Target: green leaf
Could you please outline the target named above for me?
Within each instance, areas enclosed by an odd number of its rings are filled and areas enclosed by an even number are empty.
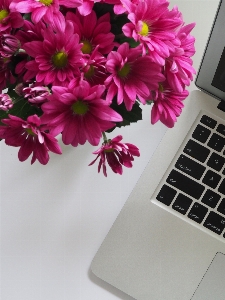
[[[115,99],[114,98],[113,102],[110,107],[117,112],[123,117],[123,121],[122,122],[118,122],[116,123],[116,127],[128,126],[132,123],[134,123],[140,120],[142,120],[142,110],[140,107],[139,103],[136,101],[133,106],[131,111],[127,111],[126,107],[125,107],[124,103],[123,103],[119,105],[117,104],[117,100]],[[115,127],[106,131],[109,132],[114,131]]]

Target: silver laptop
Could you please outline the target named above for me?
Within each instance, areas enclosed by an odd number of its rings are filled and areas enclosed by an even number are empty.
[[[189,99],[185,101],[185,108],[174,128],[167,131],[161,142],[147,166],[92,262],[91,269],[95,275],[136,299],[141,300],[224,300],[225,296],[225,16],[225,0],[222,0],[219,5],[206,48],[196,80],[196,86],[200,89],[191,93]]]

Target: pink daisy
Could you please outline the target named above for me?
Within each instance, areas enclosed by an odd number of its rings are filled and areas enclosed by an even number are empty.
[[[0,0],[0,32],[5,32],[10,33],[11,29],[14,28],[18,28],[22,27],[23,23],[23,19],[20,13],[16,12],[12,10],[11,5],[13,2],[14,1],[6,0]]]
[[[40,85],[36,83],[37,84],[32,84],[31,86],[23,88],[22,91],[24,98],[28,100],[30,103],[35,104],[39,106],[45,102],[49,101],[47,99],[47,98],[50,94],[50,90],[45,86]]]
[[[1,56],[5,57],[9,57],[15,54],[16,54],[20,47],[20,41],[14,36],[10,34],[2,34],[0,38],[0,52]]]
[[[52,0],[28,0],[24,1],[14,0],[14,3],[11,4],[11,7],[16,11],[22,13],[31,13],[31,19],[33,23],[37,23],[41,20],[42,20],[51,25],[54,29],[63,31],[65,29],[64,27],[65,23],[63,22],[64,18],[63,14],[60,11],[60,2],[65,2],[66,5],[68,1]],[[78,6],[80,3],[80,1],[78,1]],[[74,1],[74,5],[75,3],[77,1]]]
[[[106,68],[109,73],[111,73],[105,82],[108,90],[106,99],[111,103],[113,97],[117,95],[117,100],[118,104],[125,103],[126,109],[130,111],[137,98],[144,104],[150,95],[150,91],[153,90],[158,89],[158,83],[165,79],[161,72],[161,67],[152,61],[150,57],[146,56],[142,57],[141,54],[142,51],[140,47],[134,48],[129,48],[129,43],[125,43],[120,45],[117,52],[113,51],[108,55],[106,64]]]
[[[62,153],[59,145],[57,139],[52,136],[52,134],[46,133],[45,129],[42,127],[40,119],[37,115],[29,116],[26,121],[16,116],[8,115],[9,119],[2,119],[1,122],[6,125],[0,127],[0,138],[5,139],[5,143],[10,146],[19,147],[18,157],[20,161],[25,161],[33,152],[31,163],[32,164],[37,160],[42,164],[47,164],[49,160],[49,156],[48,152],[51,151],[57,154],[61,154]]]
[[[102,166],[103,168],[103,173],[106,177],[107,176],[106,167],[106,161],[108,164],[113,172],[122,175],[123,170],[122,167],[123,166],[130,168],[132,167],[132,162],[134,159],[133,155],[134,156],[140,156],[140,154],[139,150],[135,145],[128,143],[121,143],[122,137],[123,136],[119,135],[114,138],[109,140],[105,140],[101,147],[92,154],[94,154],[98,155],[97,156],[94,161],[92,161],[89,165],[89,166],[95,163],[98,158],[100,158],[99,164],[98,167],[98,172],[100,172]]]
[[[107,130],[115,126],[114,122],[122,122],[122,117],[112,109],[108,105],[106,101],[102,99],[102,95],[106,87],[99,85],[91,87],[87,81],[81,81],[78,87],[76,81],[71,81],[68,87],[53,86],[52,90],[53,94],[48,97],[49,102],[43,104],[42,109],[44,113],[42,120],[51,127],[54,134],[58,134],[62,131],[62,139],[65,144],[69,144],[76,146],[79,144],[83,145],[87,141],[93,145],[98,145],[103,131]]]
[[[159,120],[165,125],[170,128],[172,128],[177,119],[177,118],[181,113],[184,105],[182,101],[188,96],[188,92],[189,91],[185,90],[180,93],[173,90],[172,90],[168,83],[163,83],[162,85],[161,83],[159,90],[152,93],[154,102],[151,113],[151,123],[154,124]]]
[[[0,94],[0,110],[7,111],[13,107],[13,103],[12,100],[8,94]]]
[[[77,75],[80,76],[79,67],[82,66],[82,61],[81,44],[79,44],[79,38],[77,34],[74,34],[73,26],[72,22],[66,21],[65,31],[61,32],[54,32],[51,27],[47,28],[43,34],[44,40],[42,41],[35,41],[29,42],[24,44],[23,47],[28,54],[35,59],[26,63],[26,68],[30,71],[25,74],[24,79],[25,81],[31,79],[36,72],[36,82],[42,82],[46,85],[50,84],[55,85],[67,84],[71,80]]]
[[[72,21],[74,26],[74,32],[78,34],[80,38],[80,41],[83,45],[81,49],[84,54],[91,54],[98,45],[98,51],[102,54],[108,54],[113,48],[115,46],[114,39],[115,36],[109,31],[111,30],[110,17],[109,13],[106,14],[97,19],[96,13],[93,10],[88,16],[82,16],[77,10],[76,14],[69,12],[66,15],[66,20]]]
[[[174,31],[178,26],[182,24],[182,19],[173,14],[175,18],[172,18],[168,9],[169,2],[165,1],[161,1],[151,0],[139,1],[137,5],[133,4],[130,0],[121,0],[122,3],[126,8],[128,12],[128,18],[131,22],[124,25],[122,29],[124,33],[127,37],[132,37],[135,41],[139,41],[142,46],[143,54],[147,53],[151,56],[154,61],[164,66],[165,58],[169,56],[170,52],[174,50],[174,43],[178,43],[175,40],[176,36]]]
[[[180,46],[176,48],[169,58],[166,59],[165,70],[165,74],[170,85],[175,91],[182,92],[185,88],[185,86],[189,86],[191,81],[193,80],[193,76],[196,72],[192,65],[193,65],[193,61],[190,57],[195,54],[195,50],[194,46],[195,38],[189,34],[196,24],[194,23],[188,25],[181,27],[177,35],[180,40]]]

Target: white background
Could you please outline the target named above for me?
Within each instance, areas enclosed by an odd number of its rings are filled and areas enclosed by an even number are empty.
[[[111,300],[119,299],[126,300],[133,299],[94,276],[90,270],[91,261],[118,214],[160,141],[166,131],[166,127],[158,122],[154,127],[150,123],[150,106],[145,106],[143,112],[143,120],[126,128],[116,130],[107,136],[111,138],[122,133],[125,142],[133,143],[139,147],[141,154],[140,158],[135,158],[133,169],[125,169],[122,176],[112,173],[108,167],[108,178],[97,172],[97,164],[87,167],[95,156],[91,153],[98,148],[88,144],[75,148],[61,144],[64,153],[60,156],[52,154],[49,164],[43,167],[37,162],[31,167],[30,160],[23,163],[19,162],[17,158],[18,149],[6,146],[4,142],[0,142],[0,173],[1,247],[0,300],[98,300],[102,299]],[[196,38],[196,54],[194,58],[194,68],[198,68],[219,1],[215,0],[207,1],[173,0],[171,6],[178,5],[186,23],[197,22],[193,34]],[[196,88],[192,82],[189,91]]]

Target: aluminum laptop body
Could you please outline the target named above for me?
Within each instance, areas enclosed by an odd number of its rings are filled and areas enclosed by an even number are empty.
[[[135,299],[142,300],[225,300],[225,154],[225,144],[219,145],[225,139],[225,76],[223,72],[223,65],[225,41],[225,1],[222,0],[219,5],[214,22],[196,81],[196,85],[200,90],[193,91],[185,102],[185,107],[174,128],[167,131],[136,185],[93,260],[91,266],[92,272],[98,277],[126,293]],[[198,147],[198,157],[191,157],[192,149],[192,144]],[[199,173],[202,169],[202,174],[188,175],[195,169]],[[188,168],[186,162],[191,159],[195,162]],[[204,159],[204,152],[202,146],[206,149],[208,156]],[[201,140],[204,135],[208,135],[205,141]],[[214,215],[218,215],[219,219],[215,220]],[[220,161],[222,168],[217,167]]]

